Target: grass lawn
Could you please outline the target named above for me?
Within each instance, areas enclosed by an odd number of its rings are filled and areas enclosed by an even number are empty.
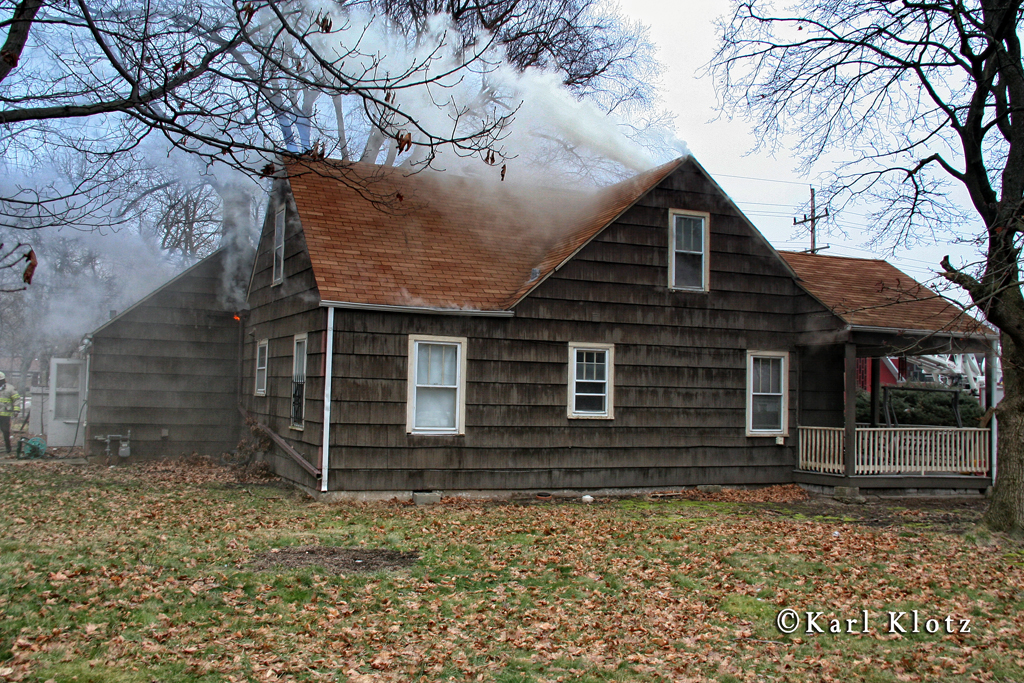
[[[199,463],[110,469],[50,464],[0,466],[0,680],[97,682],[204,681],[687,681],[849,681],[1024,681],[1024,552],[1017,542],[976,538],[930,521],[960,519],[960,512],[885,509],[888,522],[872,525],[857,521],[864,507],[829,505],[830,515],[778,504],[639,499],[525,504],[457,501],[424,508],[395,503],[322,505],[277,486],[237,483],[231,472]],[[413,561],[408,567],[370,572],[374,553],[348,555],[348,565],[330,566],[331,557],[310,546],[393,551],[387,557]],[[796,610],[801,628],[789,635],[775,627],[779,611]],[[889,612],[906,613],[898,622],[908,633],[889,633]],[[825,633],[806,633],[806,612],[823,612],[814,621]],[[960,619],[970,619],[970,633],[960,633]],[[912,610],[918,610],[919,633],[913,633]],[[846,632],[830,634],[831,618]],[[865,609],[870,630],[861,634]]]

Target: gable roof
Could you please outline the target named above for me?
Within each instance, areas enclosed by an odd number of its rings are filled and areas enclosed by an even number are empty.
[[[288,177],[302,224],[320,296],[323,302],[460,310],[503,311],[511,308],[567,259],[684,162],[679,158],[605,189],[589,191],[516,182],[490,183],[449,173],[423,172],[408,176],[404,170],[365,165],[301,161],[288,166]],[[372,202],[367,196],[394,198],[385,204]]]
[[[990,336],[994,334],[991,329],[884,260],[856,258],[792,252],[779,252],[796,273],[802,286],[849,325],[856,327]]]
[[[169,288],[181,281],[192,276],[201,270],[211,268],[219,273],[224,268],[223,260],[227,258],[228,249],[222,246],[173,277],[162,283],[150,292],[109,319],[84,336],[91,338],[117,322],[137,309],[142,307]],[[225,304],[223,310],[227,312],[232,309]]]

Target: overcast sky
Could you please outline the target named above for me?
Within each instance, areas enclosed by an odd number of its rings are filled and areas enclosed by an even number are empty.
[[[782,250],[800,250],[809,248],[809,237],[793,226],[793,217],[802,218],[814,178],[819,169],[806,176],[796,174],[796,162],[781,149],[774,158],[765,153],[748,155],[755,142],[747,122],[717,120],[716,98],[712,79],[698,75],[713,55],[716,43],[713,20],[729,11],[729,0],[686,0],[672,4],[662,0],[617,0],[624,14],[647,25],[665,70],[661,90],[665,107],[675,114],[677,133],[700,163],[705,167],[775,247]],[[935,278],[939,261],[944,254],[975,259],[971,249],[951,245],[918,246],[911,250],[897,249],[895,257],[881,249],[869,250],[865,244],[869,238],[867,220],[862,208],[839,217],[838,221],[849,234],[849,239],[819,236],[818,242],[832,245],[824,254],[872,258],[885,258],[919,281]]]

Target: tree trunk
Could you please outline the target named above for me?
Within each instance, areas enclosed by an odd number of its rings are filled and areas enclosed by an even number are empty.
[[[337,129],[338,147],[340,151],[342,161],[349,161],[346,130],[343,107],[343,96],[340,94],[335,94],[332,98],[337,124]]]
[[[991,503],[983,519],[983,524],[993,530],[1024,534],[1024,350],[1016,346],[1006,334],[1001,334],[1001,342],[1004,397],[997,407],[998,429],[997,463],[998,475],[993,491]]]
[[[377,127],[372,128],[367,140],[366,145],[359,161],[374,164],[380,152],[385,138],[383,133]]]
[[[23,397],[29,395],[31,386],[30,369],[35,356],[23,349],[20,364],[19,386],[16,388]]]

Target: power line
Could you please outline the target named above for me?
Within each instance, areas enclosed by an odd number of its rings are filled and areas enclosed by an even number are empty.
[[[790,181],[778,180],[746,176],[735,175],[715,173],[711,173],[712,177],[726,177],[731,178],[751,180],[764,182],[768,182],[784,184],[798,185],[801,186],[806,185],[809,183]]]

